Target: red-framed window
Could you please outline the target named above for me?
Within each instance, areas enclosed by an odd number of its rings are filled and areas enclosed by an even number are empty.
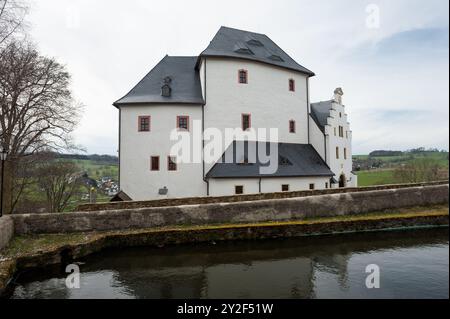
[[[177,116],[177,128],[181,130],[184,130],[189,131],[189,116]]]
[[[177,171],[177,164],[176,157],[172,156],[168,156],[167,164],[168,166],[168,171]]]
[[[151,116],[139,116],[138,119],[138,131],[141,132],[149,132],[151,128]]]
[[[251,128],[251,114],[242,114],[242,130],[245,131]]]
[[[150,163],[150,167],[151,171],[159,171],[160,169],[160,160],[159,156],[151,156]]]
[[[296,133],[296,124],[295,120],[290,120],[289,123],[289,132],[292,133]]]
[[[238,83],[243,84],[248,84],[248,71],[246,70],[242,69],[238,71]]]
[[[289,79],[289,91],[294,92],[295,92],[295,80],[293,79]]]

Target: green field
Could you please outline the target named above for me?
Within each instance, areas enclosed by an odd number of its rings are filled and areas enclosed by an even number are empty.
[[[88,174],[90,178],[97,180],[103,177],[110,177],[114,180],[118,180],[118,165],[116,164],[96,162],[91,160],[71,160],[79,166],[80,170],[84,171]]]
[[[358,186],[367,186],[391,184],[402,183],[394,175],[395,169],[402,165],[412,163],[417,160],[424,159],[428,159],[433,160],[442,170],[448,170],[449,167],[448,152],[423,152],[421,153],[404,153],[403,155],[395,156],[379,156],[359,155],[353,156],[354,161],[364,161],[368,160],[375,161],[380,161],[382,164],[381,168],[360,171],[356,172],[358,176]]]
[[[406,153],[400,156],[377,156],[371,157],[368,155],[355,155],[352,157],[356,160],[366,160],[370,159],[374,160],[378,160],[382,162],[388,166],[395,166],[403,164],[406,164],[418,159],[430,159],[434,160],[438,163],[440,167],[447,168],[449,167],[449,163],[448,152],[424,152],[422,153]]]
[[[370,186],[377,185],[394,184],[400,182],[395,179],[393,170],[371,170],[369,171],[363,171],[357,172],[358,180],[358,186]]]

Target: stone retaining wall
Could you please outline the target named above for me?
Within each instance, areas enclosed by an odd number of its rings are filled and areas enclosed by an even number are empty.
[[[408,184],[399,184],[372,186],[366,187],[329,189],[319,190],[310,190],[290,192],[269,193],[227,196],[211,197],[200,197],[178,198],[143,201],[116,202],[89,204],[83,204],[78,206],[77,211],[95,211],[106,210],[131,209],[153,207],[160,207],[205,204],[235,202],[263,200],[290,198],[311,196],[348,193],[392,189],[427,186],[448,184],[448,181],[437,181],[433,182]]]
[[[0,217],[0,250],[7,246],[13,236],[14,228],[13,221],[11,217],[7,216],[2,216],[4,217]]]
[[[235,223],[255,223],[269,221],[293,221],[307,218],[362,214],[372,212],[406,207],[436,205],[448,203],[449,193],[449,185],[441,185],[383,190],[293,198],[227,203],[182,206],[115,210],[92,212],[81,212],[54,214],[37,214],[13,215],[15,234],[22,234],[82,232],[135,229],[181,225],[195,225]]]

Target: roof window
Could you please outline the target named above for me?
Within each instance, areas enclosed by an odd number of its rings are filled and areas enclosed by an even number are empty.
[[[234,52],[242,54],[254,55],[253,51],[249,49],[246,45],[240,42],[238,42],[234,47]]]

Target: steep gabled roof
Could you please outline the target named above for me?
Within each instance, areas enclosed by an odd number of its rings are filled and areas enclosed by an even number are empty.
[[[322,132],[325,132],[325,127],[327,124],[327,120],[330,115],[330,114],[332,107],[333,100],[329,100],[331,101],[325,101],[311,104],[311,116]]]
[[[207,178],[271,177],[306,177],[319,176],[330,177],[335,175],[311,145],[307,144],[279,143],[257,142],[253,141],[234,141],[228,148],[223,155],[221,161],[217,162],[207,174]],[[274,174],[269,175],[261,174],[260,168],[268,165],[261,163],[257,156],[259,148],[264,147],[267,153],[275,148],[275,143],[278,149],[278,168]],[[232,158],[227,164],[225,158]],[[252,159],[256,159],[255,163],[251,163]],[[249,159],[250,163],[245,162]]]
[[[114,103],[115,106],[134,104],[160,103],[165,104],[177,103],[190,104],[204,104],[202,94],[199,74],[195,67],[197,57],[165,56],[129,93]],[[170,78],[171,96],[169,97],[162,96],[161,89],[166,78]]]
[[[312,76],[314,73],[296,62],[266,35],[247,31],[230,28],[222,26],[208,46],[200,55],[200,57],[228,57],[246,59],[265,63],[293,70]]]

